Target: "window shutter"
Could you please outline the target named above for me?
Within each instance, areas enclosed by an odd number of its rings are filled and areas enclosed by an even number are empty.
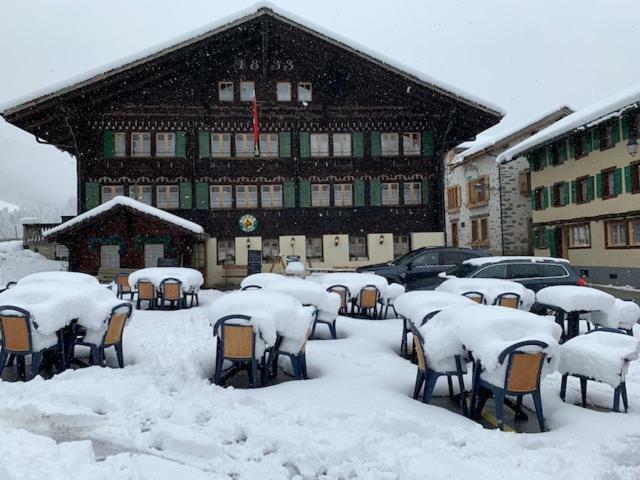
[[[209,132],[201,131],[198,134],[199,154],[199,158],[210,158],[210,136]]]
[[[550,146],[548,146],[544,148],[545,165],[552,165],[552,157],[553,159],[552,152],[552,147]]]
[[[279,132],[279,156],[282,158],[291,158],[291,136],[290,132]]]
[[[295,208],[295,181],[285,181],[283,189],[284,189],[284,208]]]
[[[575,150],[575,140],[574,138],[570,138],[568,141],[568,150],[569,158],[574,158],[576,157]]]
[[[354,207],[365,207],[365,184],[363,180],[356,180],[354,183]]]
[[[310,155],[310,132],[299,132],[300,148],[300,158],[308,158]]]
[[[191,182],[180,182],[180,209],[192,209],[192,186]]]
[[[183,158],[187,157],[186,156],[186,133],[184,132],[176,132],[176,157]]]
[[[577,203],[577,183],[574,179],[574,181],[571,181],[571,203]]]
[[[562,188],[562,205],[564,206],[569,204],[570,202],[570,186],[569,182],[564,182]]]
[[[85,211],[94,208],[100,204],[100,187],[99,183],[95,182],[86,182],[85,185]]]
[[[531,200],[531,208],[532,210],[536,210],[536,196],[535,191],[532,191]]]
[[[370,180],[370,206],[381,206],[381,201],[380,182],[379,180]]]
[[[614,194],[619,196],[622,192],[622,170],[621,168],[617,168],[614,172]]]
[[[625,191],[628,193],[632,193],[632,178],[631,167],[632,166],[628,165],[624,167],[625,187]]]
[[[429,181],[428,177],[424,177],[422,181],[422,196],[424,206],[429,204]]]
[[[209,191],[207,182],[195,182],[196,204],[196,209],[207,210],[209,207]]]
[[[590,175],[587,179],[587,201],[592,201],[594,198],[594,177]]]
[[[377,157],[381,156],[381,133],[378,131],[372,131],[370,135],[371,147],[371,154],[373,157]]]
[[[583,154],[588,154],[592,149],[591,133],[592,132],[588,131],[583,133],[581,138],[582,142],[583,150]]]
[[[527,157],[528,163],[529,161],[529,167],[530,171],[534,171],[535,169],[535,165],[534,158],[532,154],[529,154]]]
[[[299,182],[300,202],[300,207],[305,208],[311,207],[311,189],[309,181],[302,180]]]
[[[556,242],[556,232],[554,228],[549,228],[551,229],[546,229],[547,242],[547,246],[550,251],[550,256],[554,257],[555,256],[557,255]]]
[[[619,119],[615,119],[612,124],[612,141],[613,145],[617,144],[620,140],[620,123]]]
[[[534,249],[537,248],[538,242],[538,230],[536,227],[532,227],[531,232],[532,246],[533,244]]]
[[[630,119],[627,115],[623,116],[621,120],[622,134],[622,139],[627,141],[630,137]]]
[[[434,153],[434,138],[433,131],[422,131],[422,150],[424,156],[432,156]]]
[[[353,152],[353,156],[357,158],[361,158],[364,156],[363,133],[361,132],[352,132]]]
[[[549,191],[548,187],[545,186],[543,189],[542,194],[543,198],[542,199],[542,209],[547,209],[549,206]]]
[[[114,131],[106,130],[104,132],[104,136],[103,155],[105,159],[115,158],[115,138]]]
[[[544,169],[545,168],[547,164],[546,151],[544,150],[538,149],[535,154],[539,160],[540,168],[540,169]]]
[[[602,175],[601,173],[597,173],[595,177],[596,179],[596,197],[598,198],[602,198],[603,192]]]
[[[567,144],[565,140],[563,140],[559,143],[558,147],[559,153],[559,158],[560,162],[563,162],[567,160]]]
[[[596,150],[600,149],[600,131],[597,127],[592,130],[592,150]]]

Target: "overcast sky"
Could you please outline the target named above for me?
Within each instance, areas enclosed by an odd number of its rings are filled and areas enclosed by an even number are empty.
[[[430,76],[499,105],[509,114],[498,128],[525,121],[528,117],[562,104],[578,109],[640,81],[640,0],[315,0],[280,0],[273,4]],[[21,0],[3,3],[0,21],[0,104],[163,42],[255,4],[251,1],[189,0],[116,0],[102,1],[62,0]],[[19,201],[22,195],[37,195],[53,202],[62,202],[75,193],[75,166],[72,158],[52,148],[37,145],[31,136],[23,134],[0,120],[0,200]],[[49,187],[55,177],[58,186]]]

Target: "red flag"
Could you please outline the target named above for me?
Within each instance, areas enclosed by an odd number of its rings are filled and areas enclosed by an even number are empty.
[[[259,143],[259,124],[258,109],[256,97],[254,91],[253,103],[252,107],[253,121],[253,131],[254,153],[255,157],[260,156]]]

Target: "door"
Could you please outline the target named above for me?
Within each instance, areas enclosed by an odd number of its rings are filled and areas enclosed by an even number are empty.
[[[100,264],[101,268],[111,268],[120,269],[120,245],[102,245],[100,248],[100,252],[101,262]]]
[[[434,252],[428,251],[420,254],[413,258],[406,267],[406,272],[402,273],[403,280],[409,289],[417,288],[427,286],[436,280],[438,273],[442,271],[444,267],[441,266],[439,260],[439,252]]]
[[[146,268],[151,267],[158,267],[158,259],[164,258],[164,244],[145,244],[144,249],[144,265]]]
[[[453,221],[450,225],[451,229],[451,246],[455,247],[459,247],[459,242],[458,223]]]
[[[565,254],[564,256],[563,229],[561,228],[556,228],[555,231],[555,245],[556,256],[559,258],[564,258]]]

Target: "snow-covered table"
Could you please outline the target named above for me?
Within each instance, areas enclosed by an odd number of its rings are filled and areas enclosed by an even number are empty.
[[[395,301],[395,307],[398,314],[408,319],[417,326],[421,325],[423,320],[427,315],[455,306],[467,306],[476,304],[470,299],[460,295],[446,292],[434,291],[412,291],[400,295]]]
[[[41,272],[31,274],[23,277],[18,281],[18,285],[23,286],[28,284],[65,282],[69,283],[91,285],[99,285],[98,279],[88,274],[77,272],[53,271]]]
[[[614,303],[607,311],[595,311],[590,313],[589,319],[594,325],[611,328],[621,328],[631,335],[633,334],[633,327],[640,319],[640,306],[632,300],[622,300],[616,298]]]
[[[346,272],[336,273],[315,274],[311,275],[306,279],[320,283],[325,289],[335,285],[341,285],[345,286],[349,289],[352,299],[357,299],[361,290],[368,285],[373,285],[379,290],[382,301],[387,304],[405,292],[405,288],[399,284],[389,284],[386,278],[376,274],[368,273]]]
[[[174,278],[181,281],[183,292],[197,292],[204,283],[204,279],[202,273],[195,269],[180,267],[151,267],[138,270],[129,274],[128,281],[131,288],[135,288],[138,281],[144,279],[149,281],[157,288],[159,288],[163,280],[170,278]]]
[[[450,278],[437,287],[436,291],[443,292],[447,292],[460,295],[470,292],[478,292],[483,294],[486,303],[489,305],[493,304],[499,295],[509,293],[514,293],[520,296],[520,303],[519,308],[528,312],[535,301],[535,293],[519,283],[507,280],[484,278]]]

